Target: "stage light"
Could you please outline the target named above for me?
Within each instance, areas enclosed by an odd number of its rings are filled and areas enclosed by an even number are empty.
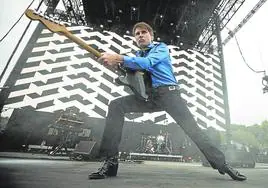
[[[192,6],[196,6],[196,1],[194,0],[192,0],[191,3]]]
[[[136,11],[137,9],[137,8],[132,6],[131,9],[132,11]]]
[[[130,16],[130,20],[134,21],[138,21],[140,16],[140,12],[138,8],[131,6]]]
[[[264,87],[263,89],[263,93],[267,93],[268,91],[268,77],[266,74],[262,79],[262,83]]]

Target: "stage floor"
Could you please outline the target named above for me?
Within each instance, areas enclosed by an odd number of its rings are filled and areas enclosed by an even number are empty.
[[[109,178],[102,180],[88,180],[88,173],[92,172],[99,168],[101,163],[97,162],[71,161],[65,160],[62,158],[54,159],[27,158],[23,158],[23,156],[15,158],[6,156],[1,153],[0,164],[0,187],[15,188],[57,188],[114,188],[153,188],[214,188],[266,188],[268,182],[267,178],[268,174],[268,164],[257,164],[255,169],[241,168],[239,170],[248,177],[248,181],[240,182],[233,181],[228,175],[220,175],[217,171],[212,169],[209,167],[204,167],[199,163],[164,162],[154,161],[145,161],[140,164],[132,162],[121,162],[119,168],[118,176],[114,178]]]

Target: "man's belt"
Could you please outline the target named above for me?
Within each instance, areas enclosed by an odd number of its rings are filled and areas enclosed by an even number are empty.
[[[179,90],[180,89],[178,85],[162,85],[164,86],[159,86],[155,88],[151,89],[155,92],[160,91],[170,91]]]

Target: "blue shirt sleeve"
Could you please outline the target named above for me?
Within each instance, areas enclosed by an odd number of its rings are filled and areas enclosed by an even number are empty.
[[[164,59],[169,58],[169,50],[167,46],[163,43],[161,43],[157,45],[152,49],[150,51],[146,57],[134,57],[124,56],[123,59],[124,60],[123,65],[125,67],[136,70],[145,70],[149,71],[151,67],[152,67],[164,60]]]

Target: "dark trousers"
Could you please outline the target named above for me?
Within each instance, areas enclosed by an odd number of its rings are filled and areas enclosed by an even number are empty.
[[[207,135],[201,129],[197,124],[187,106],[186,102],[181,98],[180,93],[178,89],[170,91],[168,87],[164,86],[157,89],[153,89],[150,93],[151,93],[149,101],[144,101],[139,99],[135,96],[131,95],[115,99],[109,104],[108,113],[106,119],[106,125],[104,131],[101,145],[100,150],[100,155],[104,157],[109,157],[117,155],[121,138],[124,121],[124,114],[132,112],[149,112],[166,111],[176,122],[193,141],[208,160],[212,167],[217,169],[221,167],[225,162],[225,157],[223,153],[211,143]]]

